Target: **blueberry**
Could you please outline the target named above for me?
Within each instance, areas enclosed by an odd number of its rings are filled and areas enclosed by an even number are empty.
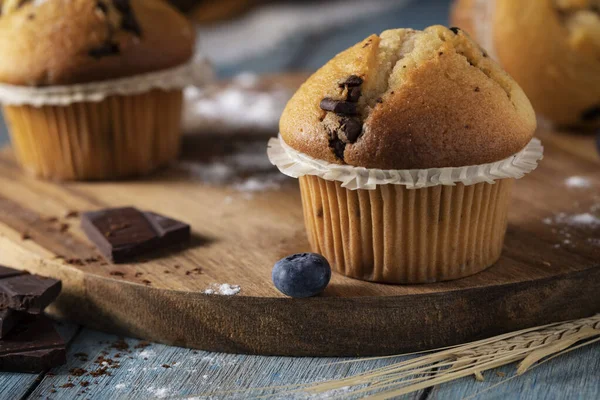
[[[330,280],[331,276],[331,269],[327,260],[322,255],[311,253],[300,253],[283,258],[276,263],[272,271],[272,279],[276,288],[285,295],[296,298],[302,298],[314,296],[324,291]]]

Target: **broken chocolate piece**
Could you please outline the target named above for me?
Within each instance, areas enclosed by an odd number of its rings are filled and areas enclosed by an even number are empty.
[[[362,132],[362,124],[358,121],[354,119],[350,118],[343,118],[341,121],[341,129],[346,138],[349,143],[355,143],[359,137]]]
[[[191,236],[191,229],[190,225],[152,212],[146,212],[144,213],[160,237],[161,246],[169,246],[176,244],[189,243]]]
[[[2,308],[0,311],[0,339],[5,338],[15,326],[23,319],[24,315],[23,313],[17,312],[8,308]]]
[[[581,120],[585,122],[590,122],[600,118],[600,106],[594,106],[584,111],[581,115]]]
[[[159,237],[154,228],[143,213],[133,207],[117,208],[83,213],[81,225],[86,235],[96,246],[102,255],[107,259],[115,263],[124,262],[134,257],[150,251],[157,247]]]
[[[13,310],[25,312],[31,314],[40,314],[48,305],[54,301],[61,291],[61,283],[59,280],[26,273],[1,279],[0,280],[0,308],[9,308]]]
[[[349,88],[347,96],[347,101],[352,102],[358,102],[359,98],[360,99],[361,94],[361,90],[359,87],[355,87],[353,88]]]
[[[39,373],[49,369],[66,363],[66,347],[65,343],[55,329],[51,320],[42,315],[22,325],[17,327],[5,338],[0,341],[0,371],[9,372]]]
[[[326,111],[330,111],[342,115],[352,115],[356,114],[357,110],[356,104],[351,102],[336,100],[329,98],[324,98],[320,103],[320,108]]]
[[[0,279],[2,279],[20,275],[26,274],[27,272],[6,267],[0,265]]]
[[[340,88],[345,86],[350,87],[356,87],[362,85],[363,81],[364,80],[360,77],[355,75],[351,75],[344,81],[339,84]]]
[[[157,249],[161,249],[172,245],[189,242],[191,235],[190,225],[150,212],[142,212],[132,207],[125,207],[84,213],[82,217],[82,228],[88,237],[96,246],[102,255],[107,259],[115,263],[126,262],[137,256],[145,254]]]
[[[108,42],[103,44],[96,48],[89,50],[88,54],[93,58],[97,59],[108,56],[112,56],[116,55],[120,53],[119,44],[111,42]]]

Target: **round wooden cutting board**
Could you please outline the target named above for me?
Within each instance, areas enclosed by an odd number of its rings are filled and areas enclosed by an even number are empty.
[[[384,285],[353,280],[336,274],[323,296],[300,300],[283,297],[270,282],[273,263],[286,255],[309,250],[304,228],[297,181],[280,178],[274,169],[269,168],[263,151],[267,138],[253,135],[230,137],[191,136],[185,139],[183,160],[146,180],[96,183],[52,183],[35,180],[22,174],[9,149],[0,153],[0,264],[62,279],[63,293],[49,311],[55,316],[106,331],[175,345],[215,351],[300,356],[385,355],[452,345],[546,323],[588,316],[600,311],[600,225],[573,223],[569,216],[597,212],[600,207],[600,165],[591,137],[539,132],[547,153],[539,169],[516,185],[505,248],[501,260],[491,268],[475,276],[451,282],[420,285]],[[134,264],[112,265],[104,262],[80,229],[76,212],[126,205],[160,213],[192,224],[194,238],[190,247],[152,255]],[[239,293],[230,296],[204,294],[206,290],[225,283],[241,287]],[[571,176],[586,176],[588,185],[569,185],[564,182]]]

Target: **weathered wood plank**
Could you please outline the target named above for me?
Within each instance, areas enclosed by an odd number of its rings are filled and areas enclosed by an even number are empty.
[[[44,374],[33,374],[11,373],[0,373],[0,399],[21,399],[36,385],[42,380]],[[60,322],[56,324],[57,329],[63,338],[68,342],[72,340],[80,329],[78,325]]]
[[[317,358],[265,357],[203,352],[157,344],[152,344],[146,347],[135,348],[140,342],[134,339],[126,339],[129,349],[121,347],[117,336],[84,329],[70,347],[67,365],[52,371],[54,375],[46,376],[29,398],[34,399],[49,397],[56,400],[73,398],[78,394],[87,399],[133,399],[166,398],[181,396],[208,396],[212,399],[229,398],[249,398],[247,393],[224,394],[229,391],[251,388],[273,387],[301,383],[313,382],[342,377],[361,372],[365,369],[390,364],[391,360],[359,363],[330,365],[342,359]],[[108,368],[109,375],[95,377],[91,375],[101,368],[97,360],[100,356],[120,364],[118,368]],[[74,376],[74,368],[82,368],[87,372],[81,376]],[[256,391],[251,394],[256,396],[272,393],[268,391]],[[405,398],[416,399],[422,394],[416,393]],[[280,399],[294,398],[287,395],[279,395]],[[296,394],[296,398],[306,398],[306,394]],[[350,393],[341,391],[345,395]]]
[[[516,364],[509,365],[502,368],[484,373],[485,382],[476,381],[472,376],[457,381],[435,387],[431,393],[429,399],[434,400],[449,400],[470,398],[476,394],[485,390],[490,389],[478,395],[475,399],[541,399],[550,400],[579,399],[583,400],[600,398],[600,342],[587,347],[581,348],[550,361],[521,376],[492,388],[496,384],[513,376],[516,370]]]

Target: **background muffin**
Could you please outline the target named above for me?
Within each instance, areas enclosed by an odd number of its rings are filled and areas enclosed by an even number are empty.
[[[168,80],[184,81],[181,76],[160,76],[153,83],[151,73],[167,71],[186,64],[192,57],[194,45],[194,32],[188,21],[163,0],[80,0],[14,1],[3,1],[0,19],[0,81],[7,92],[22,92],[28,88],[28,101],[6,102],[4,109],[17,155],[24,166],[35,175],[54,179],[103,179],[145,174],[177,156],[180,133],[181,89]]]
[[[452,16],[453,24],[464,28],[483,44],[490,47],[491,52],[523,88],[532,102],[536,111],[559,126],[598,127],[600,122],[600,0],[541,0],[531,1],[509,0],[484,1],[478,0],[458,0],[455,4]]]
[[[533,109],[519,86],[475,43],[459,29],[434,26],[422,31],[398,29],[371,36],[337,56],[309,78],[288,103],[280,121],[281,143],[271,142],[270,158],[283,172],[300,178],[307,231],[313,250],[327,256],[337,271],[356,278],[393,283],[411,283],[453,279],[473,274],[494,263],[500,257],[506,226],[506,218],[513,178],[521,177],[541,156],[541,148],[532,139],[536,124]],[[523,156],[534,162],[513,174],[501,170],[507,165],[517,166]]]

